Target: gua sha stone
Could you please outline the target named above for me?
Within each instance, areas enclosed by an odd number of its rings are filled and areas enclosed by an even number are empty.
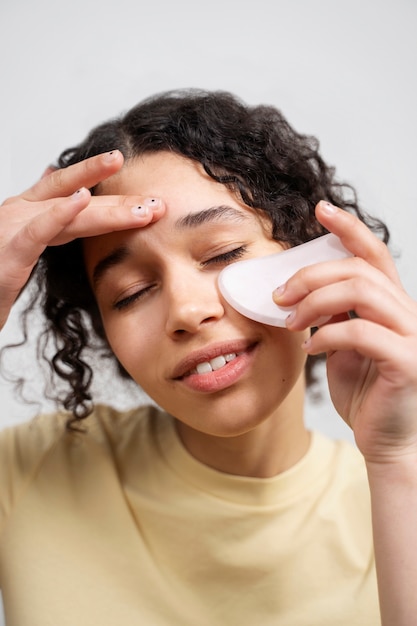
[[[270,255],[239,261],[224,268],[219,275],[218,282],[220,291],[227,302],[241,314],[255,321],[278,327],[285,327],[285,320],[292,311],[292,307],[281,307],[273,302],[272,295],[274,289],[283,284],[300,269],[316,263],[347,258],[353,256],[343,245],[338,237],[333,234],[328,234],[290,249]]]

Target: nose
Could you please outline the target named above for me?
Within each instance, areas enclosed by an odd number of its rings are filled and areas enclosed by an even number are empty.
[[[220,319],[224,314],[224,310],[216,279],[214,275],[204,275],[198,272],[190,272],[177,275],[165,283],[166,308],[167,312],[166,323],[166,332],[173,337],[178,337],[186,333],[194,334],[200,330],[202,326]]]

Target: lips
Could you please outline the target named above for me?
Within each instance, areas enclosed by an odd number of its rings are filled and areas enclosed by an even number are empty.
[[[206,374],[220,369],[247,351],[253,348],[255,344],[245,341],[237,341],[210,347],[199,351],[193,352],[180,362],[173,372],[172,378],[178,380],[194,374]]]
[[[242,353],[236,353],[227,353],[223,355],[220,355],[211,360],[200,363],[191,371],[191,374],[203,374],[218,370],[241,354]]]

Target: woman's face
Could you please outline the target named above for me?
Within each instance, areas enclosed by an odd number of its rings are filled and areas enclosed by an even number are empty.
[[[237,435],[251,430],[268,418],[278,414],[281,403],[299,392],[300,385],[293,387],[302,374],[305,358],[300,346],[305,336],[249,320],[235,311],[221,296],[216,282],[220,271],[235,260],[270,254],[283,248],[270,237],[268,225],[258,213],[243,204],[226,188],[209,177],[200,165],[176,155],[164,152],[144,156],[127,163],[122,171],[104,183],[101,190],[105,194],[139,194],[163,199],[167,207],[166,215],[158,221],[142,229],[119,232],[87,239],[84,243],[86,266],[98,303],[109,344],[122,365],[147,394],[172,415],[191,428],[209,434],[223,436]]]

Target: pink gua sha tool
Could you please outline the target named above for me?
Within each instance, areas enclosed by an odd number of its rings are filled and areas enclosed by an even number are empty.
[[[253,320],[266,324],[279,327],[285,327],[285,320],[292,311],[292,307],[280,307],[273,302],[272,295],[273,290],[284,283],[301,268],[320,262],[342,259],[354,256],[343,245],[338,237],[333,234],[328,234],[282,252],[236,262],[226,267],[220,272],[218,280],[220,292],[229,304],[243,315]]]

